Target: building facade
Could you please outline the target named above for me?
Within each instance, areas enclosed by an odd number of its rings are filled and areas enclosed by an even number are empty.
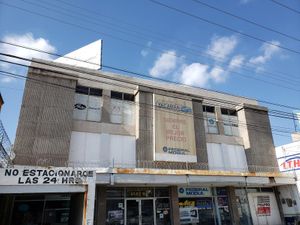
[[[36,224],[44,224],[151,225],[207,224],[214,225],[244,224],[248,225],[265,224],[284,224],[285,217],[278,188],[295,184],[293,177],[280,174],[276,158],[267,108],[258,105],[256,100],[190,87],[87,69],[41,60],[34,60],[29,67],[14,147],[16,155],[14,168],[3,170],[2,175],[6,183],[0,185],[1,196],[0,200],[5,206],[5,215],[0,224],[19,225],[31,220]]]

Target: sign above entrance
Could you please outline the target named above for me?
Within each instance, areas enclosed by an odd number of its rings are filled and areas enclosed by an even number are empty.
[[[178,197],[196,197],[211,196],[211,189],[208,187],[179,187],[178,190]]]
[[[64,167],[55,167],[51,168],[37,167],[16,167],[14,168],[8,168],[0,169],[0,185],[45,185],[50,184],[48,185],[63,184],[69,185],[76,184],[85,184],[89,183],[89,180],[94,180],[95,178],[94,171],[90,170],[80,169],[76,169]]]

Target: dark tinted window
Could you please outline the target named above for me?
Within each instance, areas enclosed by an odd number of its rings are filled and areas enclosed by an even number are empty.
[[[169,197],[169,188],[155,188],[155,196],[158,197]]]
[[[79,93],[88,95],[89,89],[88,87],[82,86],[76,86],[76,93]]]
[[[123,94],[120,92],[111,91],[111,98],[116,99],[121,99],[122,101]]]
[[[221,108],[221,112],[224,116],[225,115],[237,116],[237,114],[236,110],[229,109],[223,108]]]
[[[206,112],[214,113],[215,111],[215,107],[211,106],[205,106],[204,104],[203,109],[203,111]]]
[[[132,94],[128,94],[124,93],[124,100],[130,101],[134,101],[134,95]]]
[[[88,94],[92,95],[97,96],[102,96],[102,90],[101,89],[91,88],[90,89],[90,93]]]

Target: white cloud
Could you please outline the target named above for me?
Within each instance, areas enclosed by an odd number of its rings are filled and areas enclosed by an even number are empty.
[[[210,72],[210,76],[212,80],[218,83],[223,82],[226,80],[226,74],[223,68],[219,67],[214,67]]]
[[[152,42],[150,41],[148,41],[145,49],[142,49],[140,53],[143,57],[146,57],[149,53],[149,49],[152,45]]]
[[[229,69],[231,70],[239,68],[243,65],[245,58],[243,55],[237,55],[233,57],[230,61],[229,65]]]
[[[181,78],[181,82],[187,85],[190,85],[202,87],[206,86],[208,82],[210,77],[209,76],[208,70],[209,66],[204,64],[196,63],[192,63],[184,68],[182,71]]]
[[[274,55],[280,51],[280,48],[278,47],[280,45],[280,42],[278,41],[271,41],[272,45],[265,43],[261,46],[260,51],[262,51],[262,55],[261,55],[254,57],[250,58],[249,62],[252,64],[260,65],[264,64],[271,59]],[[275,45],[279,45],[277,46]]]
[[[1,78],[0,82],[3,83],[10,83],[16,80],[15,78],[11,77],[3,77],[5,78]]]
[[[224,36],[222,37],[216,37],[212,38],[211,42],[208,47],[206,52],[214,58],[214,60],[218,61],[219,60],[225,60],[227,56],[231,54],[237,45],[238,44],[238,40],[236,36]]]
[[[50,43],[47,39],[41,38],[35,38],[32,33],[27,33],[22,35],[10,34],[1,38],[6,42],[28,47],[29,48],[37,49],[43,51],[51,53],[55,53],[56,52],[56,48],[52,45]],[[0,51],[9,54],[13,55],[30,59],[33,58],[39,58],[43,59],[50,60],[53,58],[51,55],[36,51],[4,44],[0,44]],[[3,59],[24,64],[29,64],[29,62],[11,58],[12,57],[0,57]],[[12,67],[14,65],[5,63],[0,63],[0,67],[8,69]]]
[[[150,75],[154,77],[162,77],[174,71],[177,66],[178,59],[175,51],[173,50],[168,50],[170,51],[166,51],[159,56],[156,60],[153,67],[149,70]]]

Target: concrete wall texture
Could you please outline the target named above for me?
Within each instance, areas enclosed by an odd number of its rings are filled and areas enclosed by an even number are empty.
[[[77,83],[73,80],[63,79],[47,76],[47,72],[42,72],[31,69],[28,74],[28,80],[27,78],[21,109],[14,148],[16,155],[14,163],[24,165],[38,165],[45,166],[49,165],[58,166],[63,166],[67,162],[69,155],[69,145],[72,128],[72,121],[74,94],[74,89]]]
[[[187,89],[186,93],[177,90],[184,90],[180,88],[170,91],[164,91],[161,83],[155,83],[151,81],[129,78],[123,76],[111,75],[110,85],[119,84],[127,85],[132,83],[128,90],[135,94],[135,101],[137,105],[136,116],[136,129],[129,133],[136,136],[136,161],[153,161],[154,139],[153,94],[159,92],[166,93],[170,96],[174,95],[183,97],[191,100],[193,105],[197,163],[208,163],[206,142],[244,145],[247,158],[248,165],[277,167],[275,152],[267,109],[256,105],[256,101],[234,96],[204,91],[205,95],[191,95],[191,90]],[[17,131],[14,148],[16,154],[15,163],[25,165],[66,166],[69,155],[70,138],[72,130],[80,131],[81,127],[77,121],[75,124],[72,117],[76,84],[86,77],[84,68],[81,73],[72,74],[69,70],[69,74],[52,71],[56,68],[54,63],[50,63],[52,70],[48,70],[48,66],[40,66],[42,69],[31,68],[28,73],[28,79],[26,83]],[[218,123],[219,134],[205,134],[203,111],[202,107],[209,95],[228,101],[232,101],[241,106],[237,108],[239,124],[240,137],[225,136],[220,107],[216,107],[216,116]],[[103,107],[101,124],[109,124],[110,102],[110,90],[103,88]],[[101,86],[101,79],[109,80],[105,72],[92,71],[97,74],[98,81],[94,81]],[[124,125],[120,125],[120,129],[116,131],[116,124],[112,124],[114,132],[122,135],[128,135],[128,130],[125,132]],[[92,130],[87,127],[91,122],[87,122],[81,129]],[[106,125],[101,127],[101,131],[105,131]],[[88,83],[93,83],[93,81],[84,81]],[[171,86],[166,85],[166,90]],[[108,133],[113,129],[108,129]]]

